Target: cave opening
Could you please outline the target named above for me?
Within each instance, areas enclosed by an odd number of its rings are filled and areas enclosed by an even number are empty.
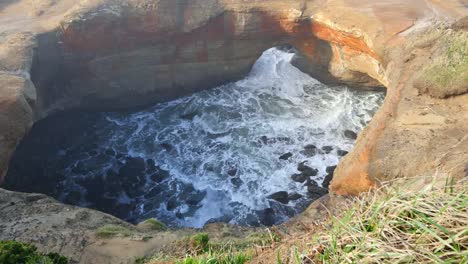
[[[339,160],[351,150],[358,134],[367,124],[383,102],[385,91],[324,85],[290,64],[295,55],[294,49],[282,47],[265,51],[244,79],[167,102],[129,112],[101,112],[69,111],[56,114],[36,123],[31,131],[19,145],[14,155],[3,187],[17,191],[45,193],[65,203],[97,209],[133,223],[154,217],[171,226],[201,227],[209,222],[226,222],[234,224],[254,226],[279,224],[301,212],[313,201],[327,193],[327,185]]]

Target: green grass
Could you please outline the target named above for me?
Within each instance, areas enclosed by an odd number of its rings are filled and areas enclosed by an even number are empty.
[[[209,235],[205,233],[197,233],[178,242],[175,246],[173,254],[162,253],[158,253],[151,257],[138,259],[137,263],[180,263],[184,264],[188,263],[205,264],[203,263],[214,264],[237,264],[244,263],[251,259],[256,251],[255,249],[268,248],[274,243],[279,242],[280,238],[275,234],[271,232],[255,232],[244,238],[240,239],[228,239],[221,241],[211,241]],[[185,252],[185,257],[181,257],[180,252]]]
[[[37,251],[37,247],[31,244],[23,243],[15,241],[0,241],[0,263],[5,264],[67,264],[69,259],[56,253],[52,253],[44,254]]]
[[[117,225],[106,225],[97,229],[95,233],[97,237],[102,238],[111,238],[117,236],[129,236],[133,234],[133,232],[129,229],[125,227]]]
[[[444,30],[440,32],[441,35],[438,40],[441,51],[441,55],[437,56],[430,65],[427,65],[424,69],[422,74],[416,82],[416,86],[423,92],[427,92],[434,96],[442,98],[453,95],[456,95],[464,93],[468,91],[468,33],[463,31]]]
[[[167,226],[165,224],[158,220],[154,218],[151,218],[146,220],[142,223],[149,225],[147,226],[150,226],[150,229],[156,231],[162,231],[167,230]]]
[[[445,186],[440,188],[424,189],[417,191],[403,191],[399,189],[387,187],[356,199],[344,213],[332,219],[331,228],[315,237],[310,244],[315,246],[310,250],[309,259],[321,263],[457,263],[468,263],[468,185],[464,182],[458,186],[451,181]]]
[[[180,264],[243,264],[250,260],[251,256],[241,252],[239,253],[232,253],[228,254],[218,255],[212,253],[206,254],[208,255],[196,256],[189,256],[184,259],[175,263]]]
[[[209,250],[209,238],[208,234],[204,233],[199,233],[194,235],[190,238],[190,242],[192,249],[193,250],[197,252],[205,252]]]

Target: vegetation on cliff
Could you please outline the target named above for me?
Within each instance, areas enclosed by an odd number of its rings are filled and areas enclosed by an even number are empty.
[[[0,241],[0,263],[5,264],[68,264],[68,259],[56,253],[51,253],[45,254],[38,252],[37,247],[31,244],[23,243],[15,241]]]
[[[353,200],[341,214],[331,218],[329,222],[324,224],[320,232],[310,234],[308,241],[277,251],[278,257],[278,263],[447,263],[468,263],[468,203],[468,185],[466,181],[462,181],[458,184],[450,182],[443,186],[435,184],[428,185],[416,191],[408,185],[399,186],[395,185],[387,185],[382,188],[363,195]]]
[[[441,26],[443,28],[432,29],[422,38],[426,40],[425,45],[432,45],[436,42],[433,59],[431,63],[425,67],[421,75],[416,81],[415,85],[419,88],[421,92],[427,92],[433,96],[443,98],[449,96],[462,94],[468,92],[468,33],[463,30],[456,30],[449,28],[445,28]]]
[[[148,258],[143,258],[136,261],[138,263],[146,263],[150,264],[163,263],[192,264],[241,264],[246,263],[252,259],[254,255],[258,255],[256,251],[269,248],[276,243],[280,242],[280,238],[273,233],[269,232],[256,232],[252,233],[243,239],[224,239],[215,241],[211,241],[209,235],[205,233],[198,233],[183,239],[172,246],[171,254],[157,254]]]

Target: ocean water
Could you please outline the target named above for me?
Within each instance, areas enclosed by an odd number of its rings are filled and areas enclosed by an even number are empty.
[[[23,169],[22,162],[29,162],[56,181],[49,193],[64,202],[100,209],[135,223],[153,216],[172,226],[202,227],[205,223],[219,221],[247,225],[269,225],[283,222],[306,208],[314,200],[307,187],[316,182],[319,188],[328,172],[327,167],[335,166],[346,152],[352,148],[355,140],[351,132],[359,133],[366,125],[382,103],[385,96],[383,92],[354,90],[344,86],[329,87],[301,72],[289,63],[295,53],[273,48],[263,53],[248,76],[242,80],[165,103],[158,104],[141,111],[130,113],[98,113],[82,125],[77,124],[60,126],[58,133],[70,136],[62,140],[44,140],[46,132],[36,135],[34,148],[42,149],[43,153],[37,152],[34,161],[22,159],[20,150],[14,161],[12,173],[31,174]],[[293,180],[291,176],[300,173],[297,168],[301,163],[313,169],[314,173],[303,182]],[[269,196],[278,192],[288,192],[286,202]]]

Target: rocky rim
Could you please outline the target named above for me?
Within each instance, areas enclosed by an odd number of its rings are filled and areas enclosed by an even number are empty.
[[[384,86],[388,89],[385,103],[368,126],[358,137],[356,145],[337,167],[330,185],[333,194],[348,195],[365,191],[383,181],[403,177],[437,173],[457,177],[466,176],[468,169],[468,83],[461,83],[454,92],[449,86],[437,91],[437,97],[431,88],[419,89],[417,84],[426,67],[443,56],[443,34],[466,34],[466,17],[468,10],[460,0],[432,1],[380,0],[339,0],[280,0],[247,2],[238,0],[194,0],[190,1],[148,0],[35,1],[17,0],[0,3],[0,176],[5,175],[11,155],[18,143],[35,122],[57,111],[74,108],[87,109],[125,109],[167,100],[196,91],[198,87],[210,87],[243,77],[263,50],[281,44],[291,44],[301,52],[294,62],[297,67],[323,82],[357,84],[364,86]],[[159,241],[171,242],[177,238],[177,233],[159,233],[142,247],[142,242],[118,239],[101,242],[92,233],[99,226],[112,223],[127,224],[99,212],[64,205],[41,195],[15,193],[0,189],[0,239],[14,239],[36,243],[39,247],[58,251],[82,263],[126,262],[137,256],[147,255],[164,246]],[[302,223],[321,218],[316,205],[324,202],[331,208],[333,204],[325,198],[315,203],[298,218]],[[292,231],[301,229],[296,218],[284,225]],[[132,250],[120,250],[124,245]],[[91,221],[84,216],[92,214]]]

